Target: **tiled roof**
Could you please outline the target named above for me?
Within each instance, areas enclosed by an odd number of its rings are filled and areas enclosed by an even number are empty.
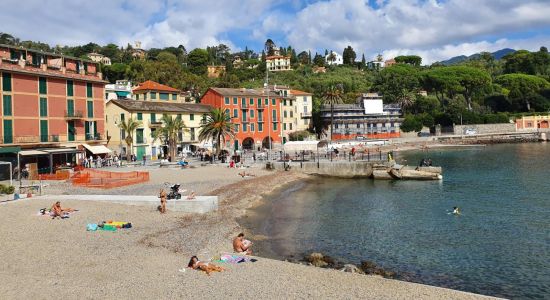
[[[298,90],[291,90],[290,93],[292,95],[296,95],[294,96],[301,95],[313,95],[310,93]]]
[[[69,73],[67,72],[64,74],[60,71],[51,70],[49,69],[45,71],[42,69],[37,67],[27,66],[26,65],[23,69],[19,64],[3,63],[0,66],[0,70],[9,71],[19,73],[34,75],[39,75],[52,77],[73,79],[85,81],[88,81],[104,83],[108,83],[108,82],[95,75],[84,75],[73,73]]]
[[[266,60],[281,59],[290,59],[290,56],[274,55],[276,56],[268,56],[267,55]]]
[[[166,113],[206,113],[211,110],[211,106],[203,104],[189,103],[158,102],[154,101],[132,100],[110,100],[107,104],[111,103],[116,105],[127,111],[134,111],[141,112],[145,111],[149,112]]]
[[[180,90],[173,88],[169,86],[165,85],[149,80],[140,84],[137,88],[133,89],[134,92],[139,91],[147,91],[151,90],[156,91],[177,92],[178,92],[179,94]]]
[[[250,96],[254,97],[263,96],[264,93],[261,91],[253,89],[239,88],[240,89],[234,88],[210,88],[210,89],[223,96]]]

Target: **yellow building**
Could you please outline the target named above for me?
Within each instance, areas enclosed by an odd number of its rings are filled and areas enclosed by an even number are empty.
[[[134,100],[153,101],[179,102],[184,102],[184,100],[181,96],[181,91],[172,87],[149,80],[140,84],[132,90]]]
[[[192,151],[194,147],[198,147],[200,142],[198,138],[201,122],[205,114],[210,111],[211,107],[203,104],[156,101],[114,100],[109,100],[106,105],[105,127],[108,138],[108,142],[107,147],[116,152],[124,154],[128,153],[125,138],[125,133],[118,127],[121,121],[131,118],[143,122],[134,134],[133,152],[140,161],[145,154],[147,159],[156,159],[160,156],[168,155],[169,151],[167,143],[158,139],[153,141],[152,133],[163,125],[161,119],[164,114],[174,117],[182,118],[186,126],[186,130],[182,131],[179,135],[178,146],[178,152],[182,152]]]

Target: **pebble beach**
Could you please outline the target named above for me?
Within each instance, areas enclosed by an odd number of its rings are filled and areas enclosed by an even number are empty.
[[[325,298],[350,299],[480,299],[488,297],[463,292],[371,276],[355,274],[257,257],[257,261],[234,265],[221,263],[228,271],[211,275],[185,268],[191,255],[196,255],[202,260],[208,260],[222,253],[231,252],[231,238],[241,231],[247,232],[237,221],[266,194],[290,182],[307,179],[307,175],[293,172],[270,172],[257,167],[246,169],[256,177],[243,178],[236,173],[242,170],[213,165],[182,170],[151,168],[151,181],[144,184],[108,190],[99,190],[73,187],[68,183],[50,183],[43,191],[48,194],[112,194],[145,195],[156,194],[165,182],[182,183],[182,188],[195,191],[199,195],[219,195],[219,211],[197,216],[173,211],[161,216],[154,208],[88,201],[63,201],[62,206],[79,209],[70,218],[62,220],[36,215],[40,208],[50,207],[52,203],[37,197],[0,204],[0,236],[2,240],[0,278],[0,294],[3,299],[43,299],[55,297],[70,298],[141,299],[202,298],[225,299],[245,298],[284,299]],[[133,223],[133,228],[109,232],[86,232],[86,224],[105,220],[125,221]]]

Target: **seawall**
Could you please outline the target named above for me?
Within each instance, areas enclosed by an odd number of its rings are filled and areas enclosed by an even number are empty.
[[[323,161],[315,162],[311,161],[299,162],[291,162],[290,165],[292,171],[296,171],[311,175],[317,175],[338,177],[345,178],[361,178],[370,177],[372,174],[374,164],[378,164],[382,162],[352,161],[345,161]],[[284,170],[288,163],[276,162],[272,164],[276,170]]]

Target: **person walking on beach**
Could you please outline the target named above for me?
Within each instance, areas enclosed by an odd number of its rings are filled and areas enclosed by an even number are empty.
[[[162,214],[166,213],[166,199],[167,195],[164,189],[160,189],[159,197],[160,199],[161,204],[159,208],[160,213]]]
[[[250,249],[253,243],[250,241],[245,239],[244,237],[244,233],[240,233],[233,241],[233,245],[234,251],[240,254],[245,255],[252,255],[252,250]]]

